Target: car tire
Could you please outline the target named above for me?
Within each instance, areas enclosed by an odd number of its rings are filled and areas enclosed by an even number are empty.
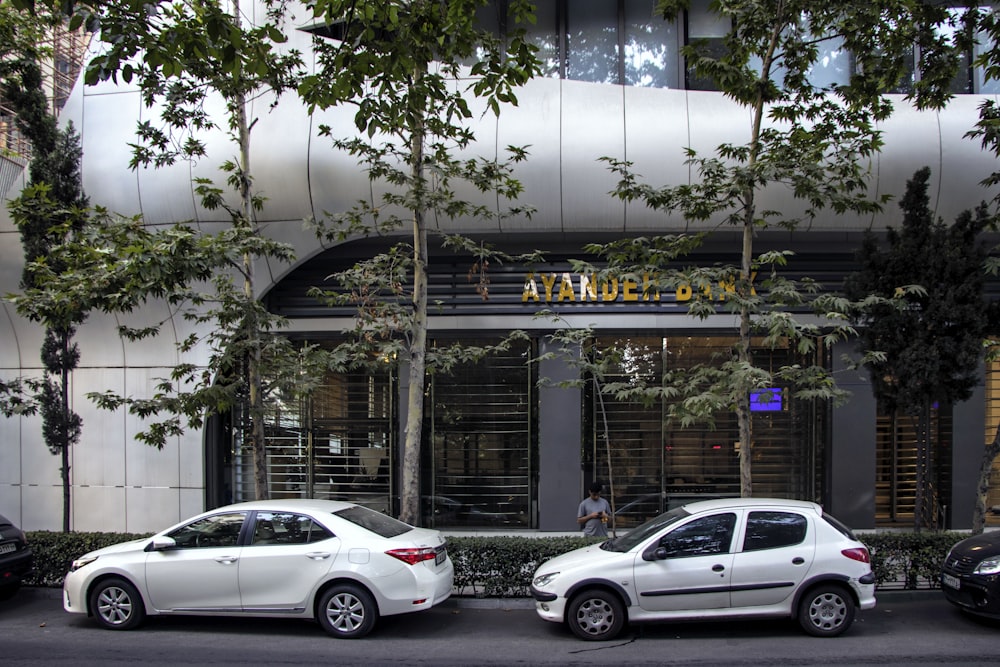
[[[598,589],[591,589],[580,592],[572,598],[567,608],[566,621],[572,631],[578,638],[589,641],[601,641],[613,639],[619,634],[625,625],[625,612],[623,604],[616,595],[606,590]]]
[[[338,584],[329,588],[320,596],[317,606],[317,619],[324,630],[335,637],[349,639],[364,637],[372,631],[378,618],[378,612],[376,602],[370,593],[362,587],[352,584]]]
[[[0,601],[4,601],[9,599],[13,597],[21,587],[20,583],[0,587]]]
[[[130,630],[140,625],[145,617],[144,603],[138,591],[130,582],[120,578],[112,578],[101,581],[93,587],[90,593],[90,611],[101,626],[107,629],[118,630]]]
[[[842,586],[834,584],[825,584],[812,589],[801,599],[798,612],[798,619],[801,626],[808,634],[820,637],[834,637],[844,633],[852,624],[857,610],[849,592]]]

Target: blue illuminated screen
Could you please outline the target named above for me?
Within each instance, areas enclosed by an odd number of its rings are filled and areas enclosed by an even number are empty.
[[[768,388],[750,392],[750,412],[779,411],[783,410],[783,396],[782,389],[778,388]]]

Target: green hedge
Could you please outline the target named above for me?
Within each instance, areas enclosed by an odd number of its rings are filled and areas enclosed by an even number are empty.
[[[34,574],[23,583],[27,585],[50,587],[61,587],[64,576],[73,560],[86,553],[107,546],[144,537],[144,534],[76,532],[66,533],[42,531],[28,531],[26,535],[28,542],[34,553]]]
[[[859,534],[858,538],[868,546],[872,559],[872,565],[877,587],[881,589],[923,589],[939,587],[940,566],[951,546],[962,539],[969,537],[968,533],[943,531],[914,533],[908,532],[883,532]]]
[[[581,536],[559,537],[530,537],[496,536],[492,537],[448,537],[449,552],[455,567],[455,588],[458,595],[480,597],[528,597],[532,574],[541,563],[554,556],[600,540]],[[872,553],[872,564],[877,586],[882,589],[922,589],[938,587],[939,566],[950,546],[968,535],[956,532],[927,532],[918,534],[902,532],[878,532],[858,535]],[[72,560],[89,551],[116,543],[144,537],[140,534],[98,533],[64,533],[37,531],[26,533],[35,555],[35,574],[24,583],[36,586],[59,587]]]

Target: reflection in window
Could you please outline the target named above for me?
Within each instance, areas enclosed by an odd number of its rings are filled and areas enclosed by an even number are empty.
[[[743,548],[743,552],[791,546],[802,543],[805,538],[807,530],[807,520],[802,515],[792,513],[772,511],[770,512],[751,512],[747,522],[747,528]]]
[[[808,82],[817,89],[831,89],[836,86],[846,85],[850,83],[850,79],[854,66],[854,60],[851,53],[844,48],[842,36],[831,36],[815,44],[818,52],[816,61],[809,70],[806,77]],[[779,53],[777,60],[772,66],[771,79],[780,89],[787,74]],[[749,63],[750,68],[759,73],[763,63],[759,57],[752,57]]]
[[[236,546],[246,513],[241,512],[214,515],[196,521],[173,531],[169,536],[174,539],[178,547],[187,548],[228,547]]]
[[[537,46],[536,58],[541,62],[541,77],[559,78],[562,76],[559,33],[557,18],[557,0],[536,0],[536,24],[524,26],[526,33],[526,41]]]
[[[721,554],[729,552],[737,516],[732,513],[725,513],[697,519],[670,532],[660,540],[660,547],[666,549],[668,557],[682,557]]]
[[[291,513],[257,512],[252,544],[259,545],[309,544],[327,539],[332,536],[330,532],[307,516]]]
[[[618,58],[617,3],[611,2],[567,3],[567,56],[566,79],[604,83],[619,83],[618,66]]]
[[[624,71],[626,85],[668,88],[679,88],[677,23],[668,21],[655,13],[656,0],[625,0]]]
[[[718,59],[726,53],[725,39],[731,28],[731,21],[727,17],[723,17],[710,10],[708,2],[693,2],[687,13],[687,44],[697,45],[700,54],[706,57]],[[694,70],[693,66],[687,65],[687,88],[693,90],[717,90],[717,84],[709,78],[700,77]]]

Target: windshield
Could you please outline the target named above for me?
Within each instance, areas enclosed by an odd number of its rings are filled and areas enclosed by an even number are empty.
[[[685,517],[690,516],[690,513],[679,507],[653,518],[633,529],[623,536],[607,541],[601,545],[601,549],[618,552],[627,552],[664,528]]]

